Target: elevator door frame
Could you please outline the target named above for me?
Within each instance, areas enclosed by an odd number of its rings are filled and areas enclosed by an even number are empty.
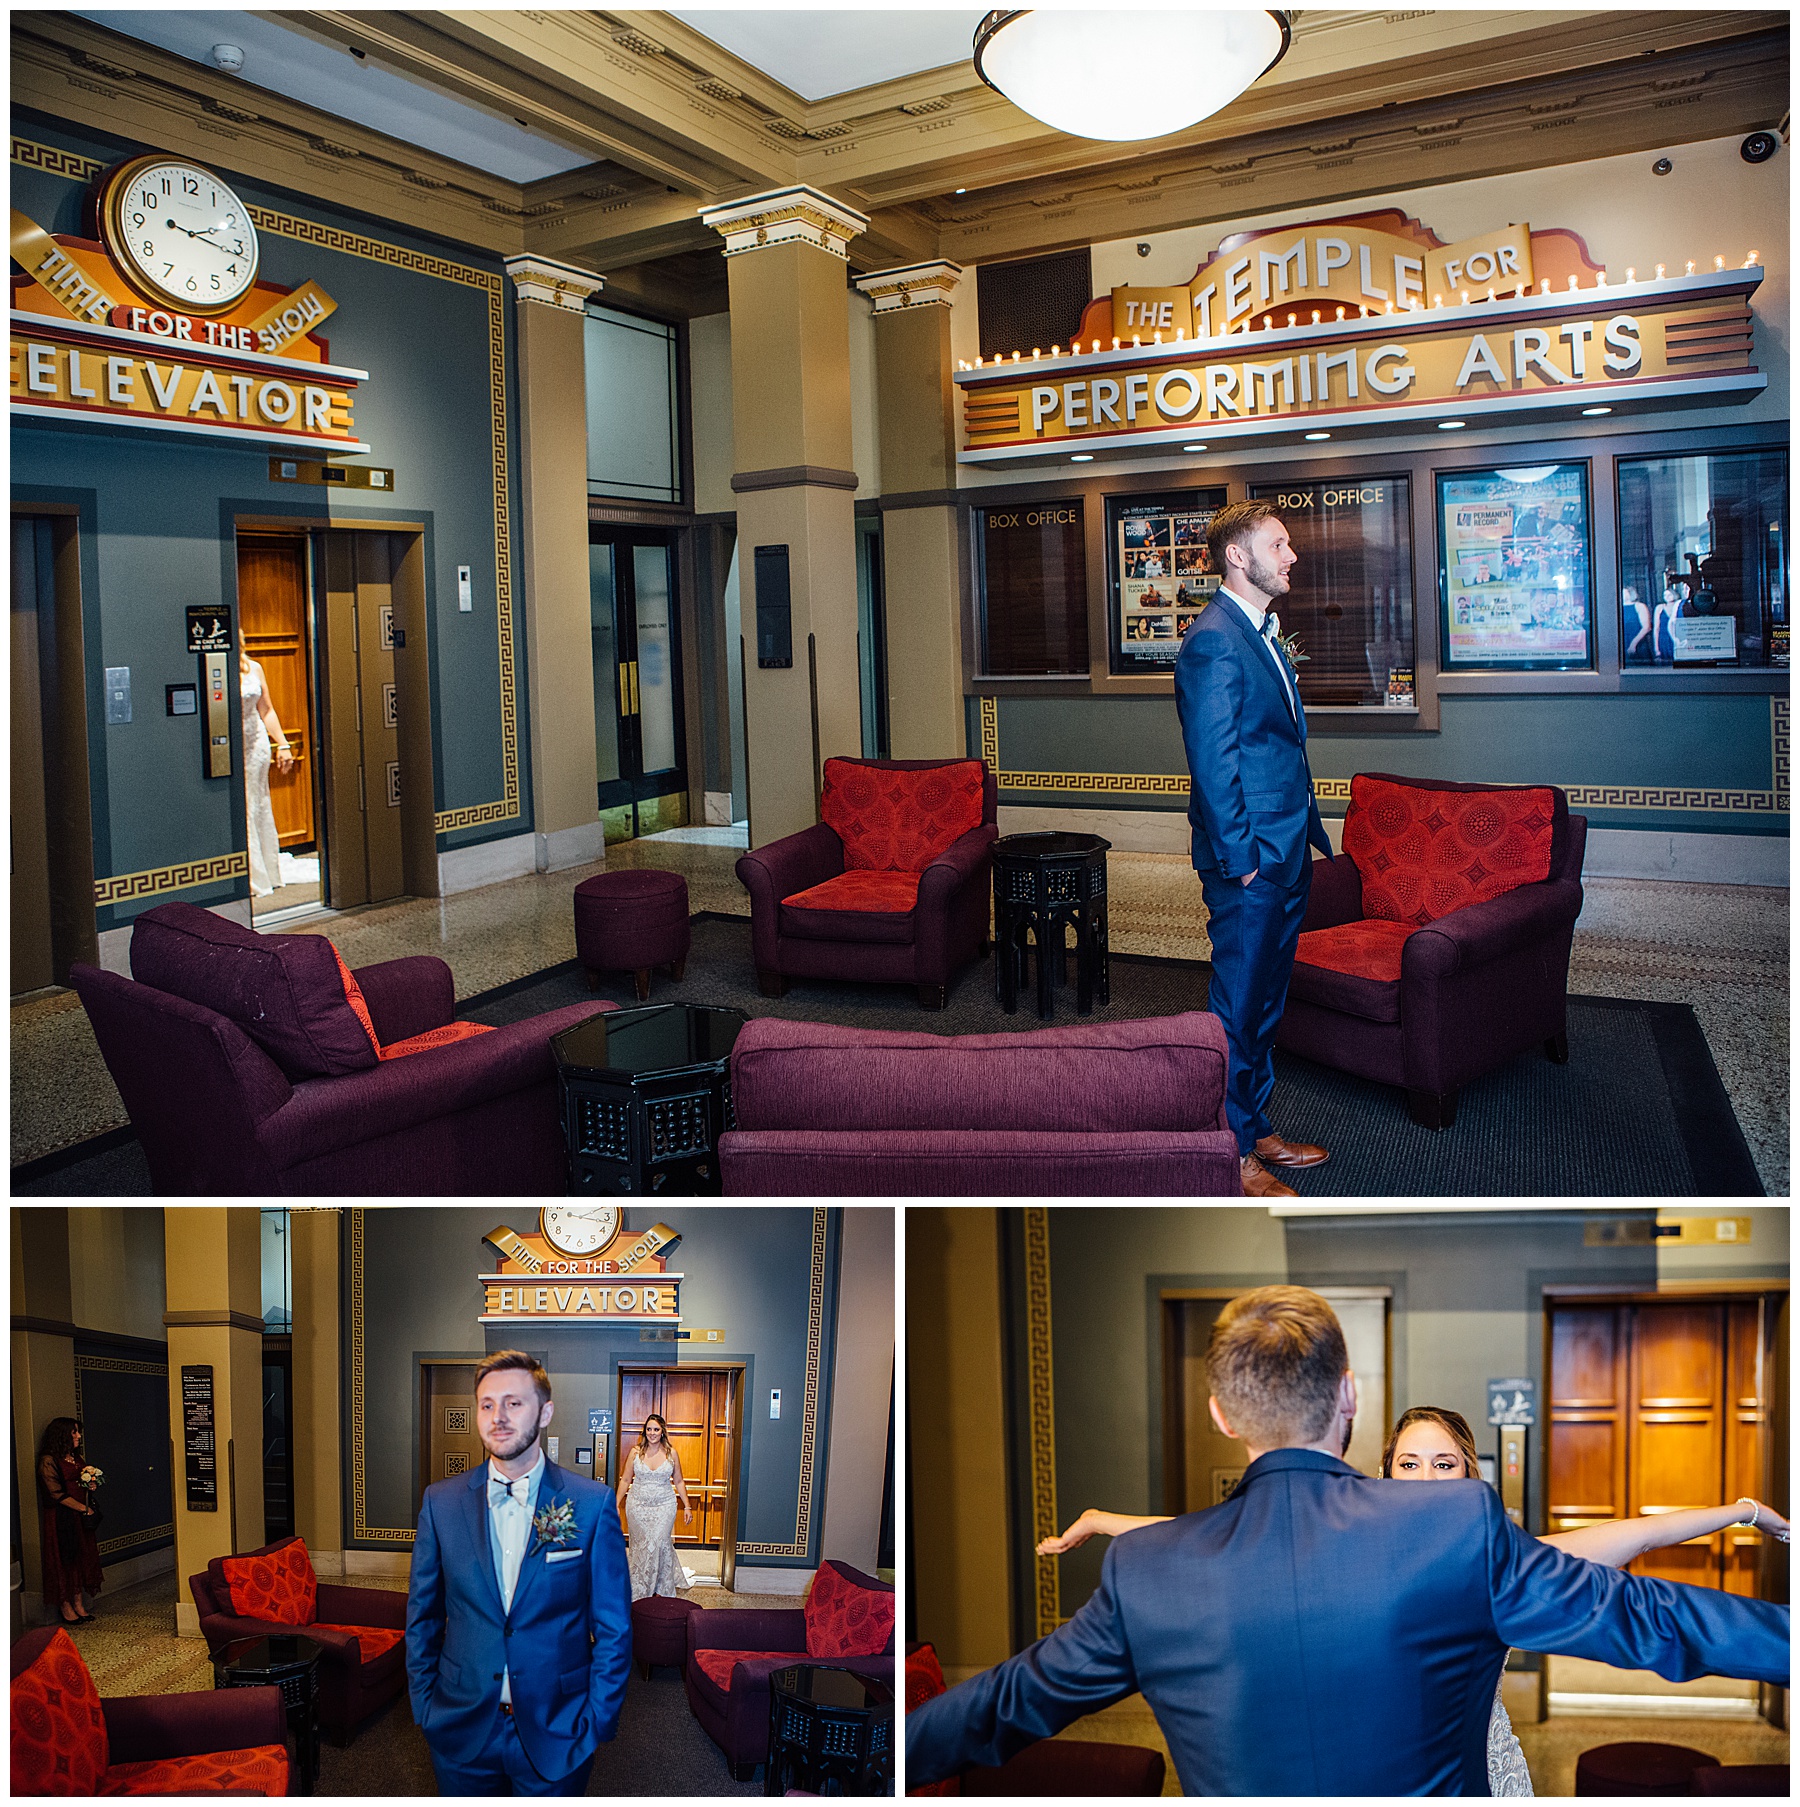
[[[288,515],[257,512],[234,515],[233,535],[304,534],[309,540],[309,609],[316,624],[325,564],[319,537],[328,534],[384,533],[400,543],[393,565],[392,586],[396,626],[406,633],[405,647],[396,649],[395,678],[398,710],[403,896],[434,897],[440,894],[436,826],[436,777],[432,730],[431,637],[425,570],[425,522],[411,519],[391,520],[309,514]],[[327,903],[334,804],[327,766],[331,753],[325,710],[327,678],[322,637],[316,633],[313,654],[316,762],[315,831],[321,850],[321,903]],[[233,762],[238,818],[243,822],[247,808],[241,755]],[[234,546],[232,603],[235,635],[241,642],[241,616],[235,584],[236,559]]]
[[[725,1360],[702,1362],[631,1360],[619,1361],[614,1378],[615,1446],[612,1485],[616,1488],[625,1462],[623,1400],[625,1374],[670,1372],[726,1374],[730,1380],[729,1397],[730,1426],[728,1432],[727,1492],[721,1520],[720,1557],[720,1586],[729,1592],[734,1590],[743,1469],[747,1456],[745,1416],[747,1362]]]

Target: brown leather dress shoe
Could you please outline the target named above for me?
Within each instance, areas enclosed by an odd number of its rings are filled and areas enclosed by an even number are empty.
[[[1295,1190],[1284,1185],[1269,1172],[1255,1155],[1248,1155],[1241,1158],[1242,1185],[1245,1196],[1252,1197],[1288,1198],[1297,1196]]]
[[[1268,1166],[1295,1168],[1308,1168],[1324,1164],[1329,1158],[1328,1152],[1320,1146],[1288,1141],[1272,1134],[1258,1140],[1255,1145],[1255,1155]]]

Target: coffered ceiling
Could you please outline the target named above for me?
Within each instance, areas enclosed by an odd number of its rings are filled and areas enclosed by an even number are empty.
[[[454,12],[320,11],[235,15],[288,29],[453,106],[570,165],[524,181],[389,105],[348,117],[327,94],[253,83],[73,13],[12,14],[14,103],[197,155],[220,166],[495,252],[535,251],[605,272],[612,288],[678,314],[724,307],[724,260],[698,209],[768,188],[807,181],[872,218],[850,252],[856,271],[938,257],[969,263],[1445,181],[1776,127],[1788,109],[1787,13],[1760,10],[1316,11],[1298,13],[1291,52],[1232,109],[1181,134],[1136,147],[1084,141],[1051,131],[981,84],[969,60],[937,61],[958,38],[910,29],[906,17],[823,12],[798,15],[813,43],[790,43],[775,14],[499,9]]]

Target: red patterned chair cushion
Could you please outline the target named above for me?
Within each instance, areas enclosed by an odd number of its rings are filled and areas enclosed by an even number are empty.
[[[495,1026],[469,1021],[454,1021],[398,1042],[381,1046],[380,1058],[385,1061],[460,1042],[492,1031]]]
[[[801,1662],[806,1654],[796,1651],[746,1651],[726,1649],[705,1648],[693,1652],[691,1660],[714,1686],[727,1693],[730,1691],[732,1670],[739,1664],[764,1658],[782,1657],[797,1663]]]
[[[330,944],[344,988],[346,1001],[360,1023],[378,1057],[383,1053],[365,998],[353,973],[334,944]]]
[[[1305,932],[1298,939],[1296,963],[1384,983],[1397,982],[1401,976],[1402,954],[1406,940],[1417,930],[1414,923],[1372,918],[1344,925]]]
[[[102,1796],[230,1794],[286,1796],[289,1784],[288,1756],[282,1746],[263,1746],[246,1749],[122,1764],[110,1768],[97,1792]]]
[[[36,1660],[12,1682],[11,1792],[17,1795],[95,1795],[107,1772],[108,1740],[100,1699],[88,1670],[68,1632],[59,1628]]]
[[[316,1616],[317,1581],[303,1540],[297,1536],[261,1555],[223,1558],[221,1564],[234,1615],[259,1621],[299,1626],[314,1623]]]
[[[946,1684],[935,1648],[927,1644],[907,1655],[905,1666],[906,1695],[905,1703],[908,1713],[946,1690]]]
[[[358,1640],[362,1663],[369,1664],[396,1644],[403,1642],[405,1633],[402,1629],[338,1624],[327,1625],[322,1622],[312,1621],[322,1629],[340,1632],[354,1637]]]
[[[845,1578],[829,1561],[820,1566],[805,1604],[807,1655],[816,1658],[848,1658],[882,1654],[892,1636],[895,1622],[895,1594],[868,1590]]]
[[[1549,877],[1556,794],[1548,787],[1453,791],[1417,788],[1359,773],[1352,780],[1352,800],[1345,819],[1343,846],[1361,875],[1364,916],[1423,925],[1449,913]]]
[[[919,874],[912,871],[884,871],[856,868],[781,900],[786,907],[819,910],[904,913],[916,908]]]
[[[837,833],[844,845],[846,869],[920,873],[959,838],[982,825],[983,771],[980,760],[962,760],[927,769],[907,771],[879,768],[836,757],[825,762],[820,819]]]

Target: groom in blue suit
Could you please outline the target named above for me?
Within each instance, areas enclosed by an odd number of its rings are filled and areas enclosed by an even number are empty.
[[[408,1598],[406,1654],[412,1712],[427,1739],[441,1794],[584,1795],[596,1747],[614,1736],[631,1666],[630,1590],[623,1538],[611,1489],[548,1462],[537,1442],[553,1411],[549,1378],[534,1358],[515,1350],[487,1356],[476,1374],[477,1428],[491,1459],[473,1472],[438,1482],[426,1489],[418,1521]]]
[[[1287,592],[1295,557],[1284,525],[1268,503],[1245,500],[1214,514],[1207,530],[1210,561],[1222,584],[1183,640],[1175,665],[1175,696],[1191,778],[1191,855],[1208,909],[1213,968],[1208,1007],[1221,1019],[1229,1043],[1225,1112],[1238,1144],[1247,1196],[1294,1196],[1268,1169],[1316,1167],[1329,1157],[1319,1146],[1285,1140],[1274,1132],[1268,1108],[1273,1086],[1273,1051],[1311,884],[1310,846],[1333,857],[1316,804],[1305,749],[1307,730],[1295,670],[1282,646],[1273,601]]]
[[[1341,1328],[1326,1301],[1303,1288],[1277,1285],[1239,1295],[1220,1315],[1206,1356],[1213,1418],[1224,1434],[1243,1437],[1250,1466],[1225,1503],[1134,1531],[1111,1544],[1096,1592],[1062,1628],[1005,1663],[916,1708],[906,1719],[908,1787],[944,1780],[971,1764],[995,1765],[1084,1716],[1140,1690],[1157,1716],[1185,1794],[1296,1795],[1488,1794],[1488,1727],[1508,1646],[1588,1658],[1681,1681],[1709,1674],[1789,1684],[1788,1607],[1624,1573],[1570,1556],[1529,1536],[1510,1520],[1492,1486],[1476,1480],[1414,1485],[1368,1478],[1342,1461],[1357,1403]]]

